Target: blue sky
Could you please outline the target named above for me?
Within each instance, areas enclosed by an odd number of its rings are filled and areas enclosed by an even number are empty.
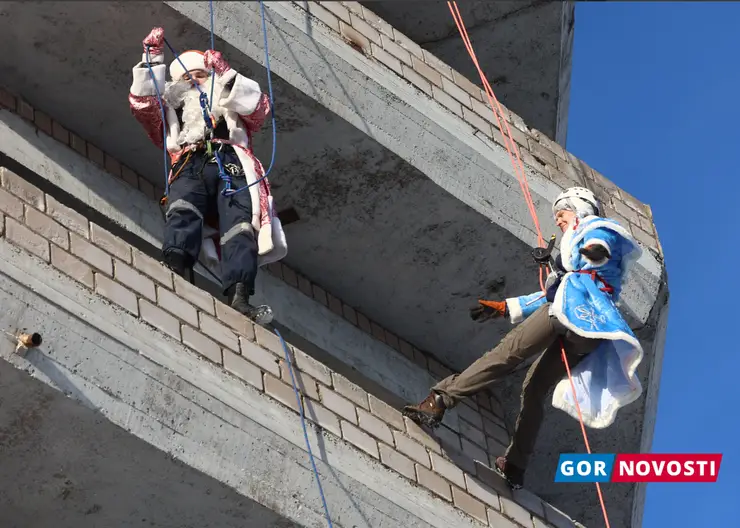
[[[737,298],[740,279],[740,103],[740,3],[656,3],[590,2],[577,4],[567,149],[652,208],[669,270],[670,309],[653,452],[722,452],[724,456],[717,484],[649,484],[645,509],[644,528],[692,528],[736,525],[740,469],[740,340],[730,338],[740,319]]]

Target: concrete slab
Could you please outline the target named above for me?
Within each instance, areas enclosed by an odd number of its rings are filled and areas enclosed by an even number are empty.
[[[105,416],[110,421],[184,463],[235,489],[238,493],[264,505],[298,525],[317,528],[324,525],[323,510],[306,454],[299,416],[215,366],[90,293],[3,240],[0,244],[0,296],[4,310],[0,318],[0,327],[13,332],[29,327],[45,336],[42,347],[29,351],[25,358],[15,355],[11,341],[0,340],[0,357]],[[448,504],[408,482],[348,444],[322,434],[310,427],[309,434],[334,524],[339,527],[413,526],[418,527],[477,526]]]
[[[566,145],[574,18],[574,2],[550,2],[539,0],[513,1],[465,1],[457,4],[480,63],[501,102],[522,117],[527,124],[539,130],[562,146]],[[467,53],[446,1],[411,2],[373,1],[361,4],[447,64],[453,65],[465,77],[482,88],[477,71]]]
[[[55,388],[0,359],[0,440],[0,522],[4,528],[78,528],[152,526],[178,528],[235,528],[247,525],[268,528],[293,528],[298,526],[258,503],[245,497],[223,483],[196,470],[115,425],[94,409],[65,396],[64,392],[74,392],[71,381],[53,360],[44,360],[39,356],[34,365],[28,364],[27,368],[42,370]],[[4,354],[9,345],[3,341],[2,347]]]

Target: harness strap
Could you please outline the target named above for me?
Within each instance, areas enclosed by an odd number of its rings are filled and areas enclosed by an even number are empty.
[[[598,274],[596,270],[576,270],[574,273],[585,274],[590,276],[594,282],[600,281],[604,286],[600,290],[613,295],[614,288],[610,285],[608,283],[603,277]]]

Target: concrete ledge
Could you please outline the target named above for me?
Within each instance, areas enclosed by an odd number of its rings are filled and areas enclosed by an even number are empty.
[[[122,314],[110,313],[112,308],[80,291],[52,292],[14,265],[20,265],[37,275],[49,272],[10,249],[3,241],[0,285],[4,307],[45,336],[47,346],[23,360],[12,354],[12,346],[4,344],[2,357],[54,387],[58,385],[44,373],[52,368],[65,383],[68,395],[100,411],[111,421],[185,463],[213,477],[302,526],[320,526],[323,522],[323,513],[303,444],[303,437],[297,415],[191,353],[154,334]],[[318,458],[322,481],[332,513],[340,526],[383,526],[387,525],[430,526],[475,526],[451,508],[422,490],[416,490],[348,445],[325,437],[314,429],[308,431]],[[382,496],[392,489],[397,493],[394,504]],[[146,344],[131,335],[147,336]],[[63,278],[50,275],[43,282]],[[27,283],[30,290],[9,278]],[[21,259],[13,264],[7,262],[14,256]]]
[[[231,311],[207,295],[185,287],[171,273],[113,236],[86,238],[44,214],[52,202],[35,187],[3,172],[4,197],[17,192],[17,201],[5,199],[1,203],[0,282],[8,317],[3,323],[11,334],[30,327],[46,336],[44,345],[29,356],[42,373],[33,373],[46,381],[43,366],[52,361],[69,391],[127,430],[288,518],[311,526],[320,516],[319,499],[306,490],[296,506],[294,492],[285,489],[283,475],[290,474],[301,490],[312,475],[297,454],[303,445],[296,404],[282,359],[283,349],[274,335]],[[303,405],[311,421],[319,425],[311,437],[329,467],[321,468],[334,495],[336,515],[348,515],[349,525],[380,526],[390,522],[420,526],[446,526],[451,523],[508,522],[506,516],[521,520],[521,504],[535,504],[541,518],[546,517],[544,505],[530,494],[513,495],[491,477],[486,450],[444,427],[433,437],[406,420],[399,413],[297,349],[290,347],[299,375]],[[249,459],[262,462],[245,469],[241,452],[231,447],[236,437],[251,448]],[[458,412],[482,429],[481,417],[463,405]],[[25,368],[30,367],[7,349],[4,356]],[[270,453],[278,453],[287,460],[261,452],[265,443]],[[301,467],[283,467],[291,457]],[[72,227],[71,219],[57,216],[58,220]],[[301,510],[301,500],[312,505]],[[266,482],[255,489],[254,482]]]
[[[426,368],[402,355],[328,308],[268,274],[260,274],[257,285],[256,301],[270,303],[279,315],[280,324],[312,345],[311,355],[331,356],[338,371],[345,375],[357,374],[361,380],[354,380],[363,386],[362,380],[368,380],[378,395],[399,405],[404,402],[421,400],[440,377],[433,377]],[[72,149],[65,147],[15,114],[3,110],[0,114],[0,133],[5,140],[6,156],[27,168],[54,188],[58,188],[143,241],[157,247],[162,246],[163,222],[160,209],[155,201],[99,168]],[[492,456],[500,454],[507,435],[506,427],[489,405],[490,412],[470,402],[477,419],[469,419],[466,423],[478,423],[478,431],[484,431],[483,422],[490,424],[485,432],[496,431],[482,446]],[[445,424],[451,429],[450,434],[458,435],[461,431],[457,410],[453,410],[445,417]],[[84,232],[79,233],[85,238],[91,238],[91,231],[87,226],[88,221],[83,216]],[[39,199],[44,203],[43,192],[36,189]],[[206,277],[201,283],[207,284],[211,281]],[[8,172],[6,178],[14,177]]]
[[[72,149],[64,147],[52,137],[43,133],[38,133],[36,127],[17,115],[5,110],[0,110],[0,135],[3,153],[87,205],[101,212],[111,220],[136,236],[153,245],[161,244],[164,222],[162,213],[157,203],[123,181],[112,177],[109,173],[95,166],[88,160]]]

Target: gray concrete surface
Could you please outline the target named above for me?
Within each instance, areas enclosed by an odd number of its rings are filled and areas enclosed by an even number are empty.
[[[431,375],[406,358],[287,284],[265,273],[259,273],[254,302],[271,304],[276,314],[276,322],[293,335],[299,337],[304,350],[394,406],[423,398],[434,381]],[[0,111],[0,136],[2,143],[0,150],[43,178],[87,205],[99,210],[109,219],[155,247],[161,246],[163,235],[163,220],[157,204],[51,138],[35,134],[31,125],[7,111]],[[198,280],[202,286],[213,292],[218,289],[207,274]],[[456,412],[451,412],[444,422],[455,430],[459,430]]]
[[[226,485],[184,464],[114,424],[97,411],[61,393],[70,381],[54,362],[38,355],[27,368],[39,368],[55,383],[57,390],[0,359],[0,525],[4,528],[96,528],[100,527],[233,528],[249,526],[269,528],[291,528],[299,526],[238,493]],[[3,356],[10,345],[3,338]]]
[[[24,328],[40,332],[45,339],[39,348],[30,350],[23,358],[14,353],[14,343],[0,339],[0,358],[60,391],[173,458],[235,490],[240,495],[265,506],[285,519],[272,518],[275,527],[297,525],[313,528],[326,526],[321,503],[308,458],[298,415],[167,338],[18,249],[0,239],[0,328],[13,334]],[[478,526],[448,504],[383,467],[380,463],[346,443],[309,428],[309,436],[335,527],[373,528],[383,526],[433,527],[437,528]],[[262,510],[255,510],[255,520],[270,519]],[[109,452],[120,458],[116,443],[106,446]],[[235,514],[249,513],[238,509],[239,501],[231,505]],[[55,424],[70,424],[63,414]],[[25,456],[34,457],[33,450],[25,450]],[[13,392],[3,397],[21,397]]]
[[[474,0],[457,3],[477,57],[499,100],[510,109],[522,117],[527,124],[539,130],[563,146],[566,144],[574,27],[574,2],[550,2],[543,0],[521,0],[490,1]],[[442,0],[404,2],[388,1],[369,1],[360,3],[379,16],[482,88],[478,73],[464,46],[446,1]]]

